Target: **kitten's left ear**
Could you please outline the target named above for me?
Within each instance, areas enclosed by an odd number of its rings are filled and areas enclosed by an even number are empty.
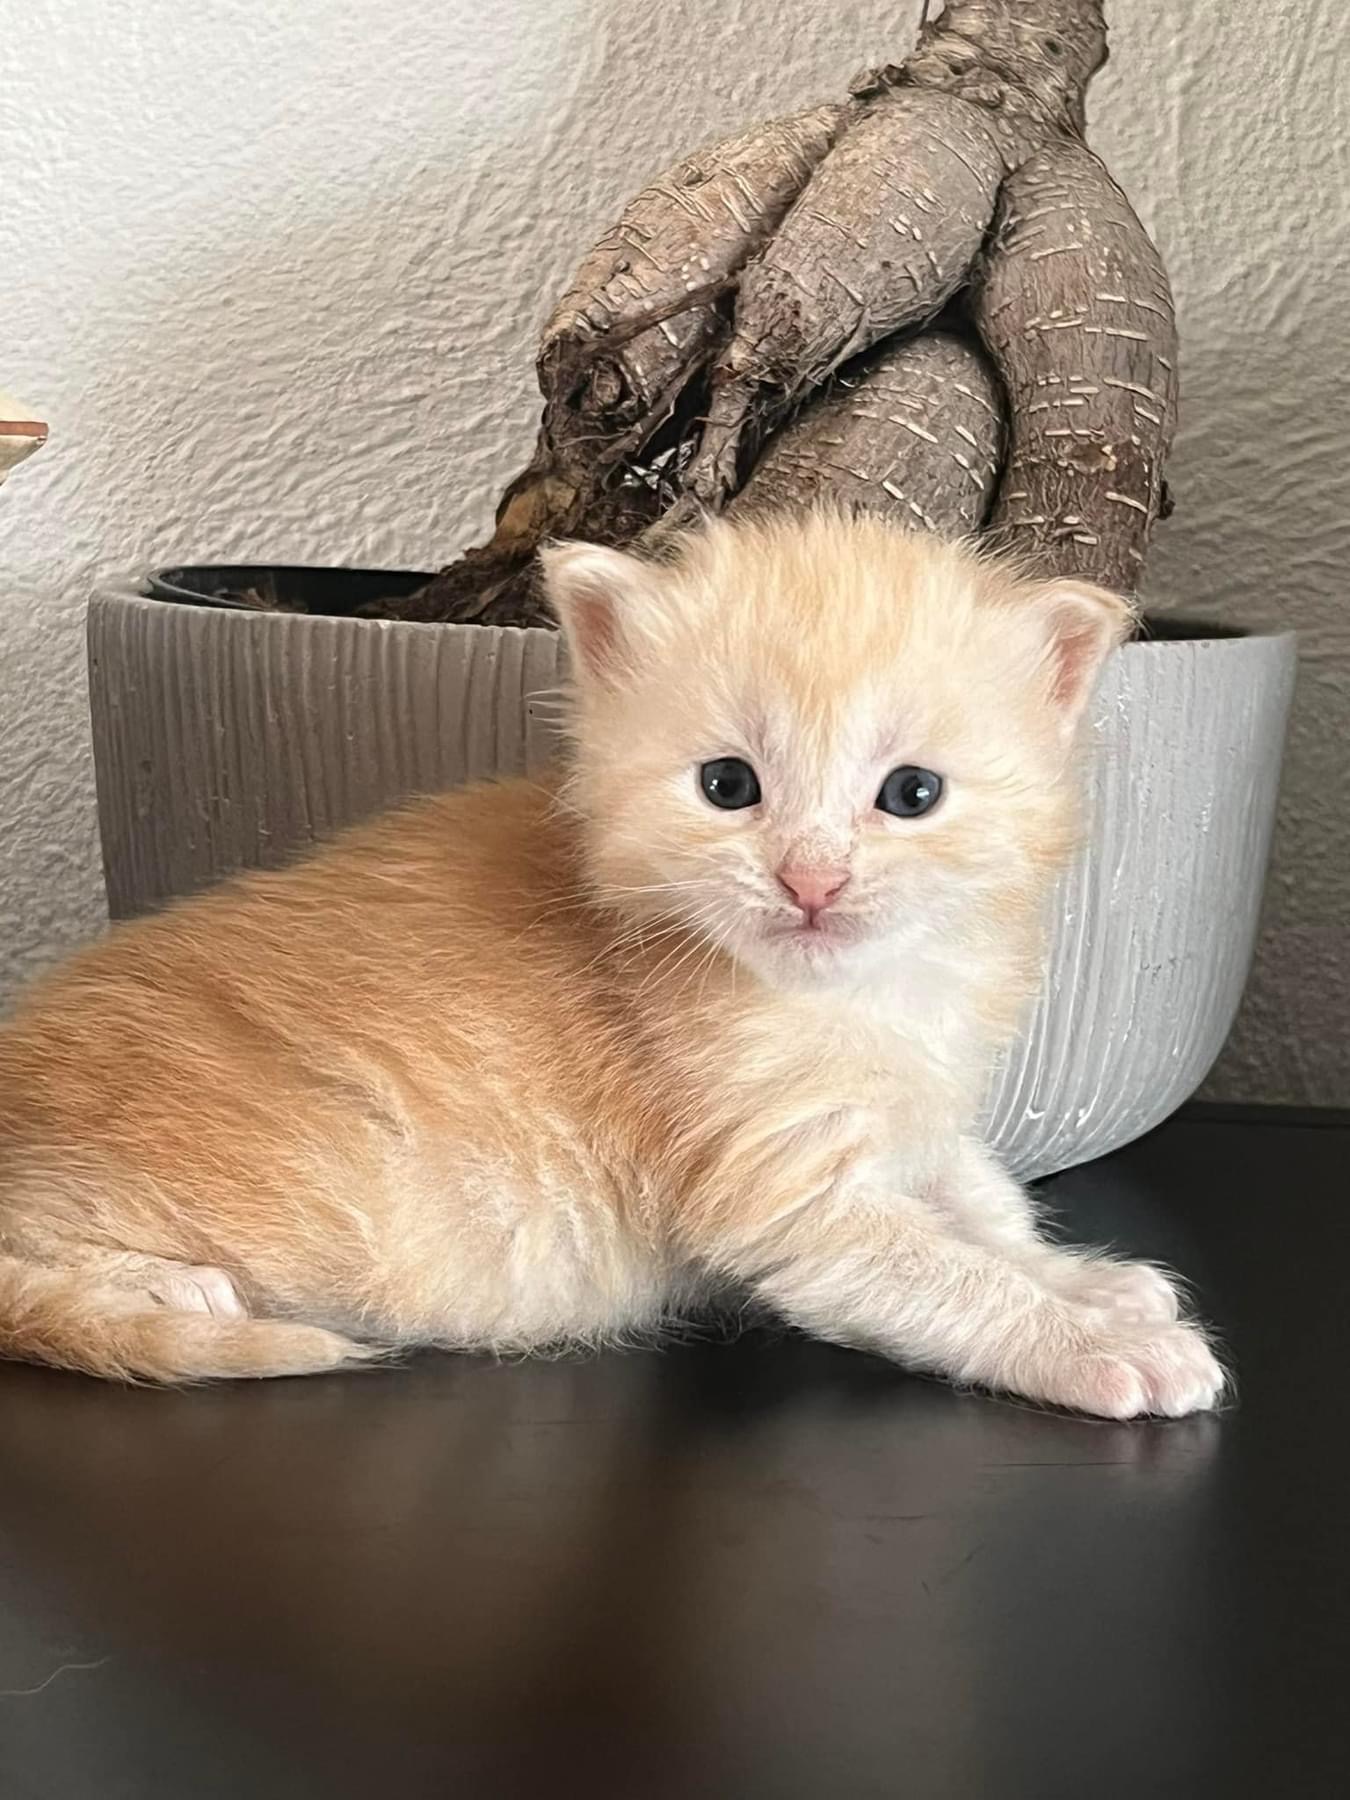
[[[1065,737],[1072,735],[1091,694],[1101,667],[1111,651],[1128,637],[1135,621],[1134,610],[1126,600],[1104,589],[1069,578],[1044,583],[1031,598],[1046,628],[1051,700],[1060,716]]]
[[[547,546],[539,552],[547,596],[561,624],[579,674],[606,683],[614,682],[630,664],[643,613],[655,603],[655,585],[652,566],[619,550],[581,542],[562,542]]]

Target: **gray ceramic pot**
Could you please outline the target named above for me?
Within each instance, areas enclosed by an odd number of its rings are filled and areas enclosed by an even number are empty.
[[[100,818],[110,910],[119,919],[200,887],[239,867],[276,865],[302,846],[399,797],[483,776],[539,770],[551,756],[559,640],[547,631],[378,623],[357,618],[250,612],[108,593],[93,600],[89,616],[90,683]],[[987,1118],[991,1141],[1023,1177],[1042,1175],[1106,1153],[1156,1125],[1196,1090],[1217,1057],[1237,1010],[1255,942],[1296,660],[1292,636],[1178,639],[1130,644],[1111,660],[1092,707],[1091,828],[1087,850],[1058,894],[1044,992],[1021,1040],[998,1074]]]

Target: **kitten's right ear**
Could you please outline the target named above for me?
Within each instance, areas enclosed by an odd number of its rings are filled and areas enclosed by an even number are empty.
[[[1049,672],[1051,697],[1066,737],[1073,735],[1107,655],[1127,638],[1136,620],[1130,603],[1115,593],[1067,576],[1045,582],[1033,590],[1032,599],[1048,631],[1045,655]]]
[[[545,547],[539,553],[547,596],[561,624],[576,668],[584,677],[611,684],[630,666],[635,619],[654,599],[651,566],[619,550],[581,542],[564,542]]]

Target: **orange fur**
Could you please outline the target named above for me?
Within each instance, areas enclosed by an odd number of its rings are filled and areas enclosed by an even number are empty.
[[[1053,1250],[1038,1237],[1029,1207],[967,1136],[993,1051],[1012,1029],[1034,983],[1046,894],[1075,837],[1074,727],[1101,659],[1129,619],[1122,603],[1086,589],[1038,586],[962,549],[871,522],[824,515],[699,531],[658,564],[580,545],[549,552],[547,575],[574,652],[573,751],[562,785],[492,784],[418,803],[351,833],[285,872],[252,875],[115,932],[37,988],[0,1038],[0,1352],[136,1380],[305,1372],[421,1343],[508,1351],[615,1338],[657,1326],[730,1277],[806,1327],[971,1379],[1105,1411],[1180,1410],[1214,1397],[1203,1342],[1138,1271]],[[774,872],[787,862],[847,870],[848,882],[821,929],[807,930]],[[897,820],[872,805],[887,771],[911,762],[943,773],[947,791],[930,817]],[[761,773],[763,801],[742,813],[718,812],[698,791],[697,767],[717,756],[745,756]]]

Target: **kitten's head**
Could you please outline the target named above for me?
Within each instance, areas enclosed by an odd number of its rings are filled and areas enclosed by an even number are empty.
[[[972,551],[870,519],[823,512],[753,523],[712,522],[681,540],[661,562],[576,543],[545,552],[547,586],[568,638],[573,672],[574,769],[567,796],[586,818],[591,875],[602,900],[630,920],[691,927],[770,981],[794,984],[863,975],[880,960],[917,952],[937,934],[953,950],[1026,926],[1072,843],[1075,809],[1072,739],[1104,656],[1128,629],[1130,609],[1116,597],[1073,581],[1033,582]]]

